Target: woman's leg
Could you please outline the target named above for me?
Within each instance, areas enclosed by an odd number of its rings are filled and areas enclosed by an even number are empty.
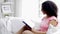
[[[34,33],[28,30],[26,30],[21,34],[34,34]]]
[[[22,32],[26,31],[24,30],[30,30],[32,29],[28,26],[26,25],[20,29],[16,34],[22,34]],[[30,31],[28,31],[28,32],[29,32]]]
[[[24,32],[24,27],[26,26],[22,27],[16,34],[22,34],[23,30]]]

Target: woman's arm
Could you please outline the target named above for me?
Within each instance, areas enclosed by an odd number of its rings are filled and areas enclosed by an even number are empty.
[[[46,34],[46,31],[44,32],[33,29],[32,28],[32,32],[38,34]]]
[[[50,20],[52,21],[48,22],[54,26],[57,26],[58,22],[55,20]]]

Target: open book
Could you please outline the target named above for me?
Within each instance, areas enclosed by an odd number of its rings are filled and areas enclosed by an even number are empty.
[[[22,22],[30,29],[34,27],[36,25],[29,19],[24,19]]]

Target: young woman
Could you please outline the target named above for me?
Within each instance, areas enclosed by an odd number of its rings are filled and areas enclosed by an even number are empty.
[[[56,27],[58,23],[57,18],[57,8],[56,4],[51,1],[46,1],[42,3],[42,10],[43,14],[47,14],[46,15],[42,20],[42,21],[40,25],[40,29],[36,30],[35,29],[27,30],[22,30],[21,34],[46,34],[48,30],[50,25],[54,26],[50,28]],[[20,32],[19,30],[18,34]]]

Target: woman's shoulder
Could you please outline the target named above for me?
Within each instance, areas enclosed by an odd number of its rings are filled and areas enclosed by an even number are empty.
[[[48,18],[45,16],[45,18],[44,16],[42,20],[45,19],[50,20],[54,20],[52,19],[56,20],[58,19],[54,16],[52,16]]]
[[[52,16],[48,18],[51,22],[51,20],[56,20],[57,22],[57,18],[54,16]]]

